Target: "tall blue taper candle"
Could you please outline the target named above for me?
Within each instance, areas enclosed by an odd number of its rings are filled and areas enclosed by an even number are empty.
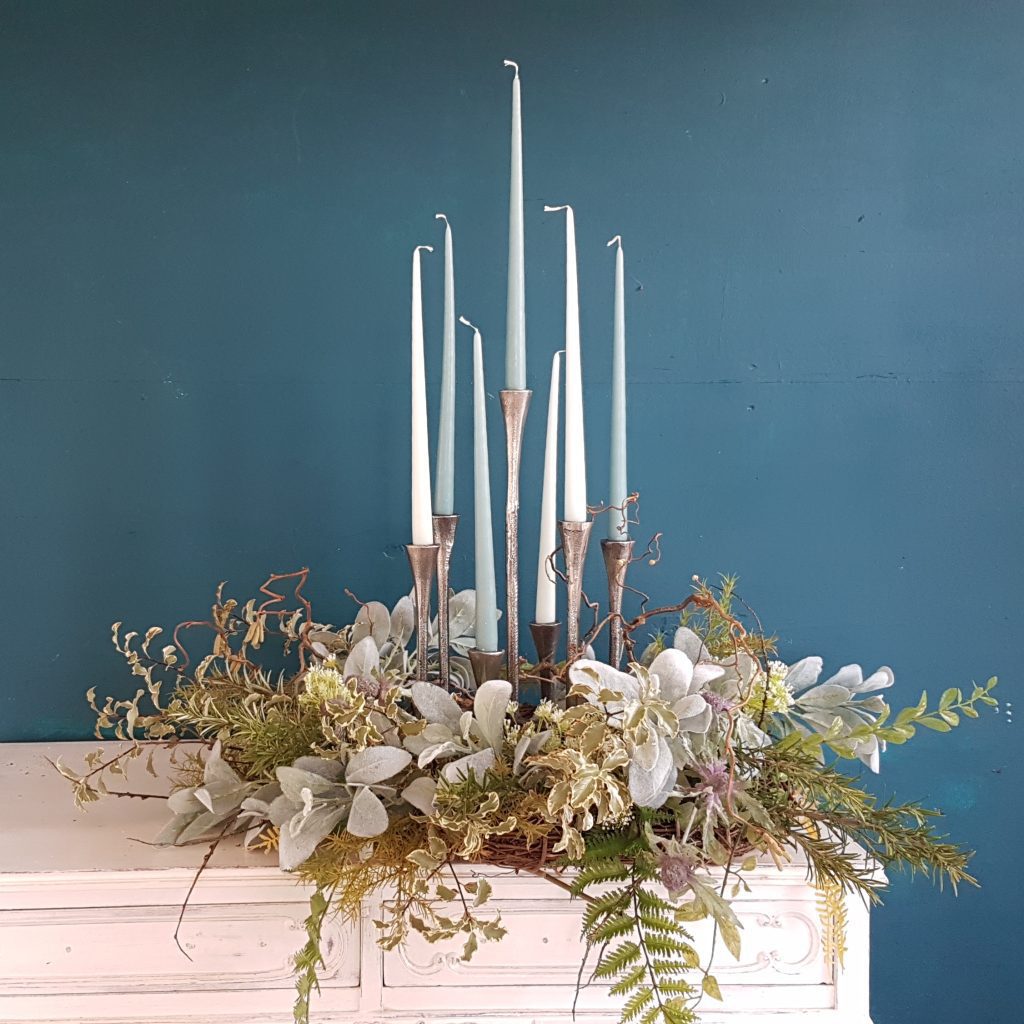
[[[445,222],[444,269],[444,309],[441,393],[434,489],[433,513],[437,515],[454,515],[454,451],[455,435],[454,424],[456,381],[454,268],[452,232],[446,214],[440,213],[435,216]]]
[[[514,69],[512,88],[511,147],[510,176],[508,266],[506,324],[506,363],[505,388],[509,390],[522,390],[526,388],[525,266],[524,259],[523,174],[520,82],[518,66],[515,62],[506,60],[505,65]]]
[[[474,330],[473,347],[474,447],[475,585],[476,589],[475,630],[476,649],[483,651],[498,651],[497,608],[486,417],[486,396],[481,335],[479,330],[462,316],[459,321]]]
[[[624,279],[624,258],[621,236],[617,235],[607,245],[617,245],[615,267],[612,368],[611,379],[610,458],[609,505],[613,508],[624,508],[628,494],[627,485],[626,404]],[[626,540],[629,536],[627,518],[624,512],[609,511],[608,538],[612,540]]]

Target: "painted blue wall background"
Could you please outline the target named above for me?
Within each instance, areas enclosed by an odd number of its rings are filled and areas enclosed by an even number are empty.
[[[218,579],[242,597],[268,572],[312,565],[321,615],[340,622],[355,610],[340,588],[393,600],[406,586],[408,257],[412,245],[442,239],[432,215],[444,209],[456,229],[459,308],[485,329],[492,392],[502,385],[507,166],[508,56],[522,62],[525,114],[530,384],[544,392],[550,352],[560,345],[563,220],[541,214],[543,202],[574,202],[578,217],[592,501],[604,494],[612,258],[604,241],[621,231],[628,245],[632,483],[642,491],[644,531],[665,530],[664,559],[641,580],[659,600],[677,596],[692,573],[740,572],[745,596],[782,635],[784,654],[895,666],[898,700],[997,672],[1005,677],[1000,711],[947,738],[930,735],[887,754],[884,785],[948,809],[950,831],[976,844],[984,890],[953,897],[900,881],[875,924],[873,1005],[877,1024],[1019,1019],[1007,957],[1019,949],[1020,742],[1011,716],[1020,652],[1024,227],[1022,136],[1024,7],[1016,0],[916,0],[546,4],[8,3],[0,4],[0,426],[4,510],[2,739],[85,738],[91,726],[81,692],[131,686],[106,638],[110,621],[170,624],[202,612]],[[525,552],[534,551],[543,418],[536,403],[527,438]],[[426,262],[431,388],[438,387],[441,260]],[[470,510],[469,400],[460,406],[459,499]],[[455,580],[470,584],[467,527]],[[468,334],[460,355],[463,386],[469,365]]]

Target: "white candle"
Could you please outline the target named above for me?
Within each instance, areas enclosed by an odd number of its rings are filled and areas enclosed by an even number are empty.
[[[585,446],[584,432],[577,269],[574,215],[571,206],[544,206],[545,212],[566,211],[565,364],[565,425],[564,520],[570,522],[585,522],[587,518]]]
[[[496,651],[498,646],[496,590],[486,417],[486,396],[481,335],[478,329],[463,317],[459,321],[474,330],[473,383],[474,407],[474,518],[475,550],[475,638],[477,650]]]
[[[522,390],[526,388],[526,344],[523,191],[521,105],[519,67],[514,61],[506,60],[504,66],[514,68],[512,92],[508,265],[506,323],[506,371],[505,388],[511,390]]]
[[[543,478],[535,614],[534,622],[549,623],[557,621],[556,603],[557,595],[556,579],[549,563],[550,557],[557,547],[556,521],[557,517],[557,467],[559,420],[560,351],[553,355],[550,382]]]
[[[434,488],[434,512],[439,515],[454,515],[454,448],[455,436],[454,421],[456,380],[454,270],[452,233],[448,219],[442,212],[435,216],[445,222],[444,273],[444,307],[441,393]]]
[[[624,270],[624,259],[621,236],[617,235],[608,242],[609,246],[617,245],[615,268],[613,326],[613,345],[611,385],[610,434],[610,471],[609,504],[613,509],[624,508],[627,496],[627,478],[625,351]],[[624,512],[609,511],[608,538],[612,540],[626,540],[629,535],[627,517]]]
[[[411,476],[412,543],[418,545],[433,544],[433,533],[430,480],[422,300],[421,260],[420,251],[433,252],[431,246],[418,246],[413,249],[412,262],[411,322]]]

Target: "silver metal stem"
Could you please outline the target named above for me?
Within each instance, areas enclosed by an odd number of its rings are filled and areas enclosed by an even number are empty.
[[[579,628],[579,618],[583,579],[583,573],[592,522],[573,522],[561,521],[560,527],[567,580],[567,619],[566,624],[567,646],[567,660],[572,663],[582,652]]]
[[[424,545],[408,544],[406,549],[413,577],[417,620],[417,654],[416,675],[418,681],[426,681],[428,677],[428,651],[430,620],[430,598],[433,579],[436,571],[439,546],[435,544]]]
[[[507,456],[507,488],[505,526],[506,564],[506,599],[507,657],[508,679],[512,686],[512,699],[518,699],[519,675],[519,592],[518,537],[520,498],[519,486],[523,431],[532,393],[529,389],[517,390],[504,389],[499,393],[505,425]]]
[[[438,547],[437,566],[438,602],[439,656],[440,684],[447,690],[450,686],[449,575],[450,563],[459,517],[455,515],[435,515],[433,517],[433,533],[435,543]]]
[[[609,640],[609,664],[617,669],[621,662],[623,647],[623,623],[621,611],[626,574],[632,557],[634,541],[605,539],[600,542],[608,581]]]

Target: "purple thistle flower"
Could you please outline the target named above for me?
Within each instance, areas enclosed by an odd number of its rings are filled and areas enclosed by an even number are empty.
[[[674,897],[691,886],[694,876],[694,871],[688,860],[683,857],[664,854],[659,858],[659,870],[662,883],[664,884],[670,895]]]
[[[696,765],[696,770],[704,789],[708,802],[709,808],[720,809],[732,792],[733,786],[728,766],[723,759],[715,759],[705,763]]]
[[[732,706],[731,702],[725,697],[713,691],[707,690],[701,694],[707,705],[716,713],[723,713],[729,710]]]

